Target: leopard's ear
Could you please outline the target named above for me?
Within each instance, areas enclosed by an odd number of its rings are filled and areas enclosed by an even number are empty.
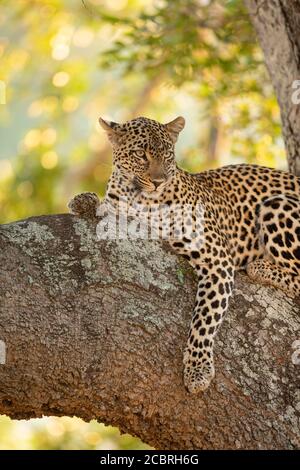
[[[170,136],[174,144],[176,142],[179,134],[184,127],[185,125],[185,120],[183,117],[179,116],[170,122],[164,125]]]
[[[108,136],[108,138],[112,144],[116,144],[120,143],[121,137],[122,135],[120,129],[121,126],[117,123],[112,121],[107,121],[100,117],[99,119],[99,123],[101,127],[105,130]]]

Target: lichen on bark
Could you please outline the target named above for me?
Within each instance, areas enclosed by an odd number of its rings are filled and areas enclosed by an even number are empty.
[[[171,252],[165,243],[138,240],[117,242],[97,240],[96,221],[83,220],[70,215],[38,217],[0,227],[0,339],[6,343],[7,362],[0,366],[0,412],[17,419],[53,415],[79,416],[86,420],[97,419],[102,422],[118,426],[121,431],[136,435],[152,446],[163,449],[300,448],[300,417],[299,366],[292,361],[292,343],[299,338],[299,302],[274,289],[251,284],[244,274],[237,275],[235,293],[228,313],[215,342],[216,377],[208,390],[197,396],[190,395],[184,388],[182,378],[182,358],[196,291],[196,279],[188,264]]]

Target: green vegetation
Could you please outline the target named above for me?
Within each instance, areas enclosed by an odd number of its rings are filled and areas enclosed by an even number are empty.
[[[71,196],[83,190],[95,191],[102,196],[111,170],[110,150],[104,134],[96,123],[100,115],[122,122],[136,115],[145,115],[165,122],[181,114],[188,121],[177,146],[179,164],[193,172],[230,163],[246,161],[270,166],[285,167],[286,163],[280,129],[279,109],[242,1],[184,0],[54,0],[14,1],[0,0],[0,80],[6,84],[6,104],[0,104],[0,218],[3,223],[37,214],[64,212]],[[13,422],[4,417],[0,422],[0,448],[137,448],[142,445],[135,439],[128,437],[120,438],[117,431],[93,422],[88,425],[75,418],[51,418],[26,422]]]
[[[89,450],[96,449],[100,450],[127,449],[150,449],[150,447],[143,444],[137,439],[127,435],[121,436],[118,430],[110,426],[107,427],[94,421],[87,423],[78,418],[68,418],[70,417],[56,418],[51,417],[40,419],[33,419],[29,421],[12,421],[8,417],[0,417],[0,450],[9,449],[38,449],[79,450],[84,449]]]

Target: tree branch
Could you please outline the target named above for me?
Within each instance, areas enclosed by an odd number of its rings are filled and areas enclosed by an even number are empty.
[[[298,0],[281,1],[281,0],[266,1],[258,0],[244,0],[248,9],[261,46],[264,52],[265,60],[275,91],[280,108],[283,128],[283,135],[287,152],[289,171],[300,176],[300,103],[295,103],[292,98],[295,91],[293,84],[295,81],[300,80],[300,41],[299,37],[300,19],[300,5]]]
[[[89,221],[69,215],[39,216],[0,227],[0,339],[6,345],[6,363],[0,365],[0,412],[17,419],[55,415],[79,416],[85,420],[95,419],[119,427],[121,431],[136,435],[149,444],[162,449],[299,448],[299,366],[292,362],[292,343],[299,338],[299,304],[275,289],[252,285],[244,274],[237,276],[236,291],[229,312],[216,340],[216,377],[208,391],[193,397],[184,389],[182,379],[182,357],[195,295],[196,279],[186,262],[170,252],[168,247],[152,241],[96,241],[96,221]]]

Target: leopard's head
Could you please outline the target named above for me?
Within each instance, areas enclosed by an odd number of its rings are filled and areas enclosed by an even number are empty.
[[[129,181],[134,185],[137,190],[149,193],[161,191],[168,183],[171,179],[176,168],[174,148],[179,132],[183,129],[185,122],[184,117],[178,117],[172,121],[166,124],[162,124],[156,121],[143,117],[139,117],[123,124],[107,121],[101,118],[99,120],[101,127],[106,131],[112,146],[113,152],[113,162],[118,171]]]

